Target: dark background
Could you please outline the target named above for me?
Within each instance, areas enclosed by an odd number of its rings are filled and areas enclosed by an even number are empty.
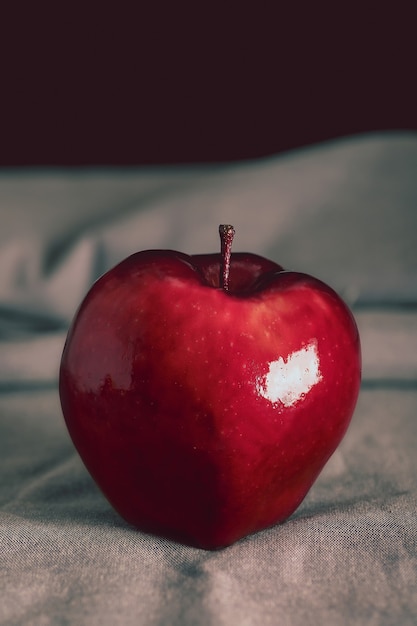
[[[271,11],[263,5],[236,5],[235,10],[195,3],[192,9],[176,4],[153,4],[151,10],[140,3],[131,11],[110,4],[91,9],[59,4],[47,9],[17,7],[16,15],[3,15],[1,22],[1,120],[0,165],[74,165],[183,163],[248,159],[265,156],[336,137],[378,130],[415,129],[417,119],[416,52],[413,15],[398,6],[357,11],[338,5],[331,13],[296,5],[292,12],[273,2]]]

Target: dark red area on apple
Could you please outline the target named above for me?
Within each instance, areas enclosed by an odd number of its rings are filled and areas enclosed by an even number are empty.
[[[342,438],[352,417],[360,386],[360,346],[357,328],[349,309],[332,289],[309,275],[287,271],[263,257],[247,253],[234,253],[231,258],[229,292],[220,287],[221,254],[189,256],[178,252],[157,250],[135,253],[97,280],[80,306],[69,331],[62,358],[60,377],[60,396],[67,427],[81,458],[106,497],[125,520],[138,528],[205,549],[218,549],[254,532],[284,521],[295,511]]]

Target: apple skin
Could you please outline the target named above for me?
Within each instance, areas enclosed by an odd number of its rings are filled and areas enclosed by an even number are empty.
[[[360,342],[356,324],[347,306],[331,288],[307,274],[286,271],[273,262],[251,253],[232,253],[229,292],[219,287],[220,254],[190,256],[174,251],[149,250],[133,254],[104,275],[93,285],[74,317],[63,352],[60,373],[60,396],[64,418],[75,446],[96,483],[119,514],[136,528],[204,549],[219,549],[249,534],[286,520],[298,507],[344,435],[353,414],[359,392],[361,372]]]

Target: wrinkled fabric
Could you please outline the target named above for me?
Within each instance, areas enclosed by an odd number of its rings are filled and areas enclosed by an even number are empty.
[[[358,136],[252,162],[218,165],[124,168],[0,169],[0,624],[15,625],[226,625],[414,625],[417,621],[417,137],[414,133],[390,133]],[[267,256],[285,267],[310,273],[332,285],[352,307],[361,333],[363,357],[363,383],[356,411],[348,432],[301,506],[287,522],[250,536],[216,553],[203,551],[139,532],[126,524],[109,505],[88,474],[71,443],[63,421],[57,389],[59,362],[68,326],[83,296],[96,278],[127,255],[141,249],[172,248],[191,254],[219,250],[218,227],[219,223],[232,223],[236,230],[234,248]]]

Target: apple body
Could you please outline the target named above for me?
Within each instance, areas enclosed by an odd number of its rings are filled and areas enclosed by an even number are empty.
[[[205,549],[222,548],[249,534],[285,520],[295,511],[344,435],[352,417],[359,392],[361,372],[360,340],[355,322],[347,306],[331,288],[309,275],[288,271],[268,259],[244,252],[231,255],[229,291],[219,287],[221,254],[188,255],[173,251],[148,250],[132,255],[102,276],[92,287],[81,304],[70,327],[62,357],[60,373],[60,399],[70,437],[90,473],[111,504],[127,522],[140,529]]]

